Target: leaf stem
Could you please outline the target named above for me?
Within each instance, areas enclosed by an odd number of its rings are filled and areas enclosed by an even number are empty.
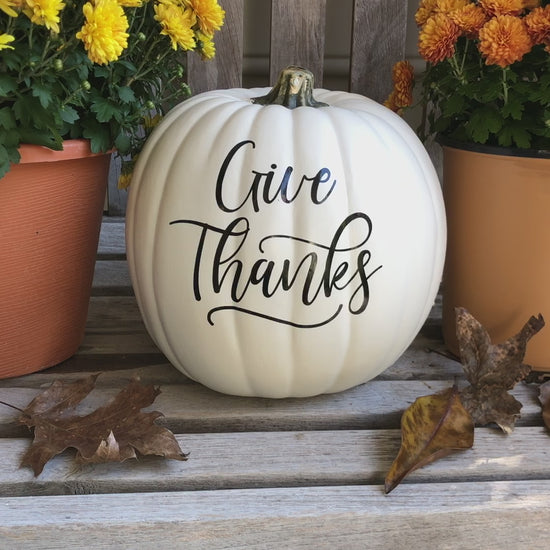
[[[26,414],[24,410],[18,407],[4,401],[0,400],[0,404],[18,411],[24,414]]]
[[[503,94],[504,104],[506,105],[508,102],[508,86],[507,81],[508,67],[506,67],[502,69],[502,78]]]

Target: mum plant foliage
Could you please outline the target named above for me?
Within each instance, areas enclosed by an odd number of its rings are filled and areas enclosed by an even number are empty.
[[[183,79],[182,52],[195,50],[206,60],[215,55],[214,34],[223,24],[225,12],[215,0],[0,0],[0,178],[10,169],[10,165],[19,161],[18,147],[22,143],[43,145],[55,150],[62,150],[64,139],[90,138],[92,151],[103,152],[115,148],[124,159],[121,183],[128,182],[133,164],[153,126],[174,105],[189,95],[189,89]]]
[[[415,17],[419,28],[419,53],[426,62],[426,70],[420,78],[420,101],[424,108],[423,122],[420,131],[422,139],[434,134],[462,142],[474,142],[496,146],[550,150],[550,0],[421,0]],[[394,67],[394,90],[386,102],[387,106],[398,112],[413,104],[412,90],[414,79],[413,68],[408,62],[400,61]]]

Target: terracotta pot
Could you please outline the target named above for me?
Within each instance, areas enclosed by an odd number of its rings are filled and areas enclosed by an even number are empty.
[[[83,338],[102,216],[110,158],[110,154],[92,154],[87,140],[72,140],[65,142],[64,151],[53,151],[42,146],[21,145],[21,163],[13,166],[9,173],[0,180],[0,378],[11,377],[33,372],[59,363],[75,353]]]
[[[497,148],[485,148],[481,152],[444,145],[444,195],[448,225],[448,242],[443,284],[443,337],[449,349],[458,355],[458,348],[455,331],[455,306],[466,307],[487,329],[494,343],[501,343],[520,330],[531,315],[543,314],[548,325],[550,325],[550,152],[530,152],[534,157],[495,153],[502,151]],[[550,370],[550,326],[547,326],[529,341],[525,361],[537,370]]]

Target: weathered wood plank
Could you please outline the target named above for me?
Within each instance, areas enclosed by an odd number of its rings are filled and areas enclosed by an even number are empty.
[[[350,91],[365,95],[377,101],[382,102],[386,99],[392,89],[391,74],[391,68],[396,61],[404,59],[405,49],[407,14],[407,0],[354,0],[354,10],[350,70]]]
[[[188,461],[183,462],[152,457],[142,457],[138,460],[129,460],[122,464],[74,465],[74,451],[69,451],[52,459],[39,477],[35,478],[31,469],[20,467],[20,460],[29,445],[29,439],[0,439],[0,462],[2,466],[0,493],[4,496],[52,495],[57,494],[101,493],[239,489],[252,488],[326,486],[363,484],[383,485],[385,476],[398,451],[401,439],[399,430],[366,430],[362,431],[259,432],[198,434],[180,434],[176,436],[181,448],[190,453]],[[491,429],[477,428],[474,448],[455,453],[411,473],[402,483],[448,483],[530,479],[549,480],[548,455],[550,448],[550,439],[544,428],[519,428],[508,436]]]
[[[92,292],[93,296],[109,295],[114,296],[124,296],[133,295],[133,291],[129,274],[127,262],[120,260],[98,260],[95,265]]]
[[[79,354],[154,354],[160,353],[158,348],[146,332],[132,333],[125,334],[120,332],[110,335],[99,332],[93,333],[88,331],[85,335],[84,339],[78,351]],[[100,357],[97,365],[101,364]]]
[[[114,218],[108,217],[104,217],[101,229],[98,247],[98,257],[102,259],[124,259],[126,254],[125,245],[125,226],[124,219],[119,217]]]
[[[270,62],[270,84],[274,85],[281,70],[290,65],[296,65],[307,68],[313,73],[316,87],[322,87],[324,58],[326,0],[301,0],[297,2],[293,0],[272,0]]]
[[[197,53],[192,52],[188,54],[187,81],[194,95],[209,90],[242,87],[243,39],[243,0],[218,0],[225,11],[225,23],[221,30],[215,34],[216,56],[211,60],[203,61]]]
[[[190,550],[303,548],[355,550],[367,547],[372,550],[416,547],[428,550],[478,548],[497,550],[507,548],[539,548],[550,534],[549,481],[534,480],[511,482],[436,483],[427,485],[409,484],[385,498],[378,486],[363,486],[151,493],[143,494],[0,498],[2,517],[0,528],[0,545],[16,549],[75,548],[104,549],[106,544],[118,548],[147,549],[159,545]]]
[[[144,331],[144,327],[135,296],[94,296],[90,299],[87,319],[86,330],[91,332],[99,330],[105,330],[110,329],[114,332]]]
[[[340,393],[322,395],[305,399],[296,398],[275,400],[232,396],[220,394],[192,381],[181,375],[181,384],[163,384],[160,378],[166,365],[162,365],[156,385],[160,385],[161,391],[154,404],[155,409],[163,412],[164,417],[158,421],[176,433],[263,431],[293,430],[392,429],[399,428],[403,411],[420,396],[427,395],[451,387],[452,381],[373,381]],[[540,426],[542,422],[540,405],[538,401],[538,386],[517,385],[512,393],[524,405],[517,426]],[[83,414],[102,404],[131,379],[130,371],[116,374],[106,373],[100,390],[89,395],[82,410]],[[17,387],[9,384],[0,388],[0,399],[18,407],[25,407],[40,390],[27,386]],[[0,437],[23,435],[28,432],[18,425],[16,413],[5,407],[0,407]],[[73,374],[66,379],[76,379],[81,374]],[[152,367],[150,377],[156,368]]]

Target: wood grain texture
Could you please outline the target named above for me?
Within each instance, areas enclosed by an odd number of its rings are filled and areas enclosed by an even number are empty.
[[[326,0],[276,0],[272,0],[271,29],[270,78],[270,84],[274,85],[281,70],[290,65],[297,65],[308,69],[313,73],[316,87],[322,87],[323,76],[325,33],[325,22]]]
[[[187,81],[194,95],[208,90],[241,87],[242,83],[243,41],[243,0],[218,0],[225,12],[225,24],[215,35],[216,56],[212,59],[204,62],[197,53],[190,52],[187,57]]]
[[[404,58],[405,52],[407,13],[407,0],[354,0],[354,7],[350,70],[350,91],[365,95],[377,101],[382,102],[386,99],[392,89],[391,70],[394,63]]]
[[[39,479],[41,495],[204,490],[214,490],[287,487],[340,486],[360,484],[383,486],[385,476],[399,449],[401,431],[395,430],[325,431],[302,431],[178,434],[177,438],[181,448],[190,453],[187,462],[163,460],[157,457],[144,457],[121,464],[81,465],[74,464],[74,451],[70,450],[52,459],[46,466]],[[403,484],[439,482],[444,483],[522,480],[527,472],[532,479],[550,480],[548,464],[548,436],[542,427],[520,428],[508,436],[487,428],[477,430],[475,448],[454,453],[410,474]],[[0,486],[2,496],[28,496],[37,492],[31,469],[19,467],[20,459],[31,442],[26,439],[0,439],[0,458],[3,470]]]
[[[72,548],[84,546],[91,549],[104,549],[106,545],[117,548],[148,549],[159,545],[188,550],[310,548],[320,549],[388,549],[416,547],[428,550],[459,550],[479,548],[490,550],[537,548],[550,534],[549,481],[519,481],[515,482],[490,482],[411,484],[402,487],[400,492],[385,498],[379,486],[248,489],[217,491],[136,493],[124,495],[90,495],[1,498],[0,544],[6,548]]]
[[[159,363],[151,366],[147,379],[154,380],[162,389],[154,404],[165,415],[159,422],[177,433],[264,431],[271,432],[282,430],[296,431],[358,429],[398,429],[403,411],[418,397],[446,389],[452,385],[451,381],[433,381],[428,383],[409,381],[373,381],[340,393],[322,395],[306,399],[295,398],[275,400],[222,395],[179,375],[179,383],[161,383],[166,364]],[[519,385],[512,393],[524,405],[517,426],[536,426],[541,424],[541,411],[538,403],[536,386]],[[133,373],[127,371],[116,374],[104,373],[106,377],[113,376],[102,383],[100,391],[92,393],[86,400],[88,411],[104,402],[105,395],[112,396],[131,379]],[[38,388],[25,385],[15,386],[11,383],[5,388],[0,383],[0,399],[19,407],[25,407],[38,392]],[[17,416],[12,410],[1,407],[0,412],[0,436],[28,433],[21,427],[17,428]],[[77,378],[83,374],[72,373],[67,379]],[[99,360],[95,372],[101,372]],[[161,370],[155,379],[156,368]]]

